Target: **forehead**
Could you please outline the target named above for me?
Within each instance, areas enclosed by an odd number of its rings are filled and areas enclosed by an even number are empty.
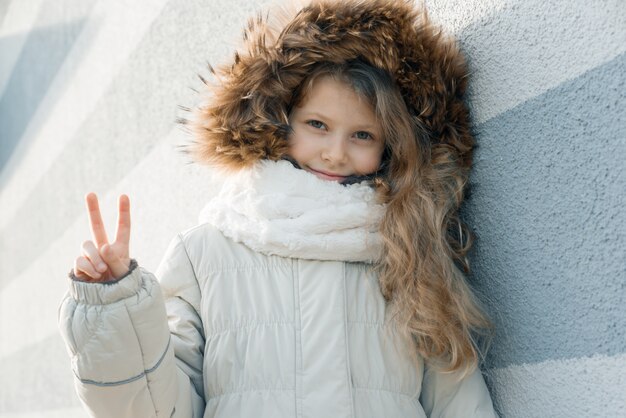
[[[377,120],[375,110],[367,98],[363,95],[358,93],[351,84],[346,81],[330,76],[323,76],[313,80],[311,84],[307,89],[296,108],[300,111],[320,111],[331,116],[334,114],[344,116],[348,114],[353,118],[360,119],[366,119],[370,122]]]

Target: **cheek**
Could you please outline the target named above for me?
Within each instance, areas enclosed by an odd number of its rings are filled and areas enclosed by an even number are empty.
[[[307,139],[306,135],[303,135],[301,132],[295,131],[290,137],[288,141],[289,148],[288,153],[291,157],[296,159],[300,158],[304,158],[311,153],[311,141]]]
[[[374,150],[368,150],[361,154],[358,160],[358,171],[364,173],[369,174],[375,172],[379,167],[381,163],[382,157],[382,151]]]

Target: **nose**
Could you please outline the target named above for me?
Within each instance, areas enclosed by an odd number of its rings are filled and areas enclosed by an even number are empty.
[[[324,160],[330,163],[336,164],[340,164],[344,163],[347,157],[347,141],[342,137],[338,135],[333,135],[328,137],[326,141],[322,150],[321,157]]]

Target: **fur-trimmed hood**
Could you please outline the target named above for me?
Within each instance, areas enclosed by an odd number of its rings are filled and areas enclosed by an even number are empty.
[[[390,73],[399,87],[408,109],[421,136],[427,135],[433,146],[441,145],[454,153],[457,164],[466,169],[470,167],[473,142],[470,132],[468,113],[463,101],[467,78],[465,62],[454,42],[429,22],[426,12],[407,0],[315,0],[279,23],[269,23],[270,18],[261,16],[250,20],[244,32],[244,48],[234,54],[232,62],[216,69],[210,68],[215,77],[215,81],[205,83],[209,89],[207,100],[192,112],[191,118],[184,121],[194,136],[187,150],[195,161],[229,169],[246,167],[261,159],[279,160],[286,155],[289,130],[287,109],[293,94],[314,64],[323,61],[340,62],[359,58]]]

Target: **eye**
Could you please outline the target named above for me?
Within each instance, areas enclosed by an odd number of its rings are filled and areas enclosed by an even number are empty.
[[[373,137],[369,132],[363,131],[359,131],[355,134],[358,139],[367,140],[373,139]]]
[[[324,123],[317,120],[310,120],[306,121],[307,124],[317,129],[322,129],[325,127]]]

